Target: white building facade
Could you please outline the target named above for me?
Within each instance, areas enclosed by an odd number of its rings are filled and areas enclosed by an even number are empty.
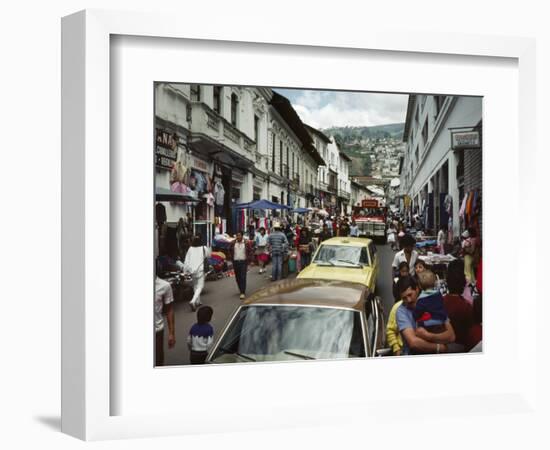
[[[349,177],[351,159],[343,151],[339,151],[339,159],[338,163],[339,167],[338,174],[338,201],[339,213],[342,215],[347,215],[351,213],[351,206],[353,206],[353,202],[351,200],[351,181]]]
[[[405,196],[404,204],[410,215],[418,214],[422,217],[425,227],[435,231],[442,225],[447,225],[454,236],[470,225],[460,212],[463,200],[471,195],[478,199],[479,215],[476,225],[481,230],[482,161],[481,138],[479,144],[467,149],[457,148],[452,142],[452,134],[461,132],[476,133],[481,136],[482,126],[482,99],[478,97],[466,97],[423,95],[410,95],[403,139],[406,145],[400,180],[400,193]]]
[[[265,199],[293,207],[306,207],[311,199],[307,195],[317,184],[318,166],[324,164],[314,145],[310,135],[287,99],[269,89],[228,86],[169,83],[156,83],[155,88],[155,137],[156,175],[155,180],[157,223],[159,231],[158,247],[161,254],[174,246],[175,235],[181,236],[183,228],[187,235],[198,234],[210,245],[215,234],[246,229],[249,220],[248,211],[239,211],[234,208],[236,204]]]

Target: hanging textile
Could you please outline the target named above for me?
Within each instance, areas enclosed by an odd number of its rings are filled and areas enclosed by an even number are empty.
[[[465,195],[462,201],[462,203],[459,212],[459,216],[463,221],[464,219],[465,214],[467,199],[467,195]]]

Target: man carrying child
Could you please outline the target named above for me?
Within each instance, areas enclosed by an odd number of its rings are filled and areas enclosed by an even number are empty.
[[[403,302],[396,310],[396,322],[403,341],[403,347],[401,354],[405,355],[414,354],[439,353],[447,352],[447,345],[455,341],[455,334],[443,306],[443,300],[440,293],[435,290],[435,275],[430,271],[425,271],[426,276],[419,276],[419,281],[424,284],[421,287],[413,277],[401,278],[398,283],[398,291]],[[433,284],[430,283],[433,277]]]

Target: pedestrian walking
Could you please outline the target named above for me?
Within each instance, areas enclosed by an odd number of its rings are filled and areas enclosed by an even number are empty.
[[[187,343],[190,353],[190,364],[203,364],[213,343],[214,330],[210,322],[213,315],[213,309],[209,306],[201,306],[197,312],[197,321],[191,328],[187,339]]]
[[[176,344],[176,337],[174,329],[174,294],[172,291],[172,287],[168,281],[164,280],[157,275],[155,279],[155,365],[160,366],[164,365],[164,322],[165,318],[168,325],[168,348],[173,348]],[[157,274],[158,272],[158,262],[157,264]]]
[[[397,231],[393,223],[390,223],[389,228],[387,232],[387,243],[391,245],[390,246],[392,250],[396,250],[396,244],[397,238],[396,240]]]
[[[261,274],[265,272],[265,267],[267,263],[269,256],[267,249],[268,241],[268,237],[265,228],[261,227],[258,231],[260,232],[256,234],[255,241],[255,253],[260,267],[258,272]]]
[[[350,227],[347,218],[344,218],[341,223],[339,229],[339,236],[342,237],[348,237],[350,234]]]
[[[414,238],[408,234],[405,234],[400,240],[400,246],[401,250],[395,254],[394,259],[392,263],[392,277],[398,270],[399,264],[405,260],[409,265],[410,271],[410,275],[413,276],[415,275],[415,268],[414,270],[415,263],[419,256],[418,252],[414,250],[416,242]]]
[[[331,238],[332,236],[326,223],[324,224],[323,224],[321,232],[319,238],[319,242],[322,242],[326,240]]]
[[[332,238],[333,228],[333,223],[330,217],[329,217],[325,220],[325,224],[327,227],[327,229],[331,236]]]
[[[250,248],[244,241],[242,232],[237,232],[236,236],[236,240],[231,246],[230,250],[235,276],[241,299],[245,299],[248,264],[250,257]]]
[[[201,306],[200,295],[204,287],[205,279],[205,266],[207,266],[207,259],[212,254],[208,247],[201,245],[201,240],[200,236],[193,236],[190,246],[185,257],[184,266],[184,271],[190,274],[192,278],[194,294],[190,302],[189,303],[194,312],[200,304]]]
[[[300,263],[302,269],[309,265],[311,260],[312,242],[312,237],[310,231],[308,227],[303,227],[300,232],[299,241]]]
[[[351,224],[349,228],[349,235],[352,237],[358,237],[359,235],[359,226],[358,228],[356,221],[355,223],[355,219],[351,219]]]
[[[284,233],[282,232],[280,223],[275,222],[273,231],[268,238],[268,247],[271,254],[272,264],[272,282],[282,278],[282,267],[283,259],[288,248],[288,241]]]

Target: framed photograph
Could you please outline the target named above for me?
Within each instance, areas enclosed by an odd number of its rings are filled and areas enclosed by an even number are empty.
[[[510,245],[500,212],[535,223],[529,177],[534,168],[535,43],[529,39],[425,33],[371,33],[343,35],[290,31],[283,36],[267,27],[261,35],[225,28],[209,31],[167,15],[84,11],[62,19],[63,75],[62,255],[63,261],[62,430],[70,435],[89,440],[348,424],[414,429],[405,412],[413,410],[425,420],[458,421],[494,430],[505,413],[526,422],[538,415],[535,348],[524,330],[533,329],[526,311],[536,311],[535,286],[521,281],[533,277],[524,261],[534,260],[534,247]],[[455,310],[458,302],[469,311],[466,326]]]

